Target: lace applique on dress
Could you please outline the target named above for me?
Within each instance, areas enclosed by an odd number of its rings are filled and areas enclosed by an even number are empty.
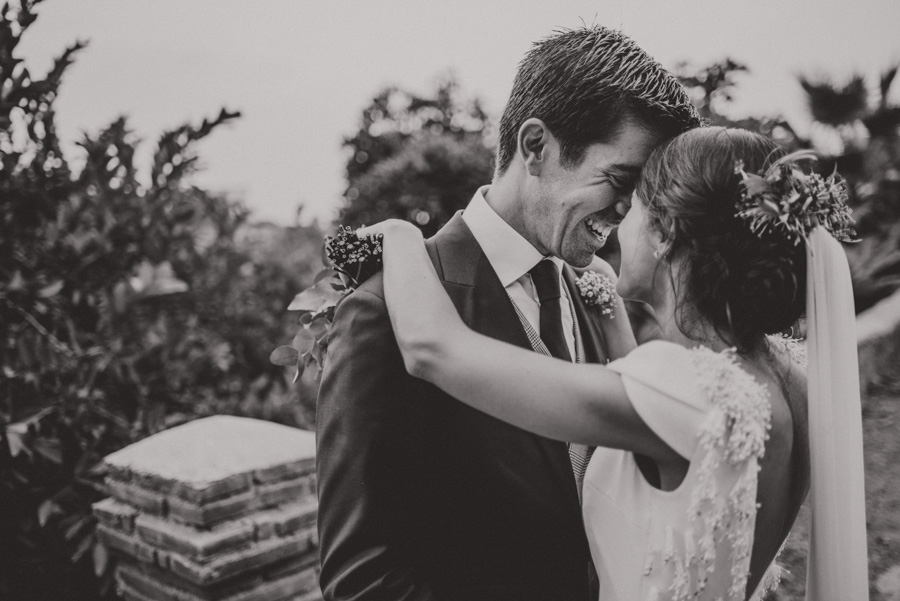
[[[783,352],[788,354],[792,362],[805,369],[808,364],[808,351],[804,340],[797,339],[778,335],[767,335],[770,346]]]
[[[646,578],[658,568],[668,573],[669,588],[663,591],[657,586],[651,587],[649,598],[683,601],[710,598],[725,601],[743,601],[746,593],[757,508],[756,497],[759,462],[763,455],[771,420],[771,408],[767,390],[737,365],[733,350],[719,353],[701,347],[691,351],[691,361],[701,389],[707,394],[712,406],[699,431],[697,448],[692,459],[692,467],[696,470],[694,484],[688,509],[688,525],[682,536],[675,536],[671,527],[651,545],[644,571]],[[714,590],[717,597],[708,597]]]

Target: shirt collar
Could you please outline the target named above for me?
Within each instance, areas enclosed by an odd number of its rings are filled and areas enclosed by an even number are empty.
[[[484,186],[478,189],[463,213],[462,217],[480,246],[504,287],[508,286],[526,274],[544,257],[524,238],[499,216],[487,202],[485,196],[490,186]],[[547,257],[555,262],[560,273],[564,262],[556,257]]]

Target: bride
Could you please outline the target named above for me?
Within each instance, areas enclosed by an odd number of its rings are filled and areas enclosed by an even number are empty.
[[[809,599],[860,600],[868,598],[865,527],[862,482],[861,425],[852,304],[846,262],[838,242],[851,232],[840,181],[803,174],[792,157],[782,157],[773,141],[747,131],[711,127],[691,130],[657,148],[648,160],[619,232],[623,258],[616,289],[622,297],[650,304],[659,322],[664,339],[646,343],[605,366],[572,364],[484,337],[466,327],[442,288],[414,225],[392,220],[359,230],[359,236],[384,235],[385,303],[408,371],[488,414],[545,437],[595,447],[583,481],[583,518],[600,583],[600,601],[759,599],[780,577],[775,560],[812,485],[812,528],[808,588]],[[809,368],[802,353],[773,334],[788,329],[807,312]],[[634,346],[621,301],[612,316],[596,314],[622,347]],[[591,269],[613,275],[608,265],[596,260]]]

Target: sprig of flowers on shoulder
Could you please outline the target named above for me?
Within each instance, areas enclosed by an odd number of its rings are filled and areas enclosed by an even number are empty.
[[[825,178],[814,172],[806,173],[800,166],[800,161],[817,161],[817,156],[811,151],[798,151],[781,158],[762,174],[746,173],[742,160],[736,162],[735,173],[741,176],[743,189],[737,208],[736,216],[748,221],[751,231],[761,236],[768,232],[779,233],[796,245],[806,241],[809,234],[816,225],[820,225],[829,231],[835,239],[844,242],[857,242],[851,211],[847,203],[848,195],[845,180],[836,172]]]
[[[616,295],[615,286],[612,280],[609,276],[593,271],[585,271],[575,282],[581,296],[587,306],[595,306],[599,308],[600,314],[605,316],[611,319],[615,319]]]
[[[335,236],[325,238],[325,253],[332,266],[320,271],[315,278],[313,285],[296,295],[288,307],[288,311],[299,311],[299,327],[290,345],[279,346],[270,355],[270,362],[283,366],[296,366],[297,370],[294,376],[294,383],[304,373],[305,369],[314,364],[321,371],[327,350],[328,339],[336,307],[343,297],[351,293],[382,268],[382,235],[370,236],[360,239],[352,228],[341,226]]]

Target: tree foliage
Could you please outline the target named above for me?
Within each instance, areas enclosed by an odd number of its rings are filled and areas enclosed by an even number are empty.
[[[390,218],[406,219],[418,225],[427,236],[433,234],[458,210],[466,205],[477,187],[491,181],[493,153],[489,137],[489,120],[478,99],[464,100],[454,79],[448,76],[439,83],[432,97],[422,97],[392,86],[382,90],[362,112],[358,130],[343,142],[349,156],[346,170],[348,185],[344,195],[344,204],[339,220],[342,225],[356,227]]]
[[[862,239],[861,243],[847,248],[853,278],[856,307],[860,312],[900,289],[900,106],[889,102],[889,95],[898,71],[898,64],[882,72],[876,87],[868,86],[863,75],[853,74],[843,83],[821,76],[817,78],[801,77],[800,83],[806,93],[809,110],[814,122],[814,135],[810,144],[824,153],[823,170],[838,169],[848,181],[857,229]]]
[[[137,439],[198,416],[226,412],[252,415],[294,423],[305,420],[281,371],[270,364],[266,355],[290,323],[282,310],[302,282],[317,270],[321,237],[315,228],[294,228],[283,235],[294,259],[268,260],[257,255],[243,206],[190,185],[189,177],[197,166],[197,143],[240,115],[223,109],[213,118],[177,127],[160,135],[144,182],[134,158],[138,142],[122,116],[96,134],[85,134],[79,143],[85,166],[76,174],[61,150],[54,126],[54,104],[66,69],[87,44],[77,41],[62,52],[46,77],[35,77],[16,54],[19,41],[36,18],[34,0],[0,10],[0,412],[0,599],[91,599],[112,595],[105,550],[96,544],[89,503],[103,497],[101,457]]]

